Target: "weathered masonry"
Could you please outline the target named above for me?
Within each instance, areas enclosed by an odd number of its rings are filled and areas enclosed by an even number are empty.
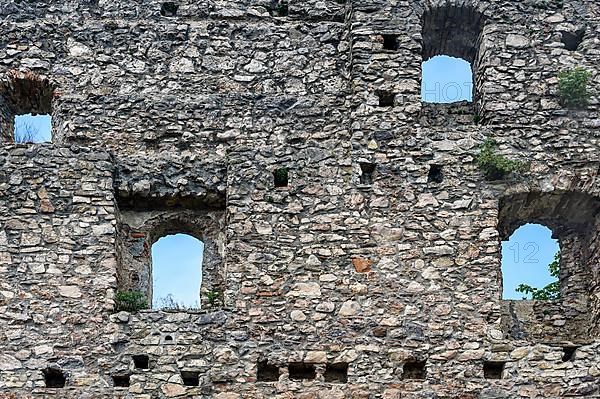
[[[462,399],[600,397],[600,103],[600,3],[595,0],[253,0],[145,1],[67,0],[59,2],[0,0],[0,398],[245,398]],[[205,242],[200,311],[115,311],[115,297],[119,291],[134,290],[152,296],[150,247],[162,235],[187,233]],[[502,301],[500,241],[528,221],[549,225],[561,243],[561,300],[551,302]],[[473,64],[474,102],[442,105],[421,102],[421,63],[439,53],[462,57]],[[495,139],[503,156],[531,163],[528,171],[488,182],[475,161],[485,138]],[[578,66],[590,72],[590,105],[577,111],[563,107],[558,98],[558,73]],[[29,112],[52,114],[52,144],[12,144],[13,116]]]

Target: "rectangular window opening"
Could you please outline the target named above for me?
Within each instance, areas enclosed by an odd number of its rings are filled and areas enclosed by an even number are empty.
[[[132,358],[134,362],[134,365],[136,369],[149,369],[149,359],[148,355],[133,355]]]
[[[44,370],[43,371],[46,388],[64,388],[66,382],[66,378],[64,374],[60,369],[51,367]]]
[[[484,372],[484,377],[487,379],[502,379],[505,366],[506,362],[498,361],[485,361],[483,366]]]
[[[113,375],[112,378],[114,387],[129,387],[130,385],[130,375]]]
[[[292,380],[311,380],[316,378],[316,370],[314,365],[300,362],[295,362],[288,365],[289,378]]]
[[[257,381],[264,382],[275,382],[279,380],[280,374],[279,367],[268,363],[266,360],[258,362],[257,367]]]
[[[332,364],[327,364],[326,369],[324,375],[325,382],[340,383],[347,383],[348,379],[348,363],[334,363]]]
[[[46,77],[29,72],[8,71],[8,83],[0,85],[0,135],[3,142],[30,143],[52,142],[52,103],[54,98],[55,88],[54,84]]]
[[[409,361],[404,364],[403,369],[402,376],[402,380],[426,380],[426,360],[417,360],[415,361]]]
[[[184,385],[187,386],[199,386],[199,372],[197,371],[181,371],[181,377]]]
[[[14,143],[34,143],[51,142],[52,119],[50,115],[40,115],[25,114],[21,115],[16,115],[14,122]]]

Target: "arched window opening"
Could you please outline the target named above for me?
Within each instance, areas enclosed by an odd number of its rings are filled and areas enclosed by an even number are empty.
[[[422,69],[422,82],[421,91],[422,101],[433,103],[450,103],[462,101],[472,102],[473,98],[473,74],[471,65],[468,61],[458,58],[442,55],[440,55],[423,62]]]
[[[503,242],[501,255],[501,268],[496,269],[498,285],[497,296],[508,300],[502,301],[502,324],[505,335],[516,339],[547,340],[556,342],[585,340],[593,329],[598,328],[600,318],[595,310],[600,308],[596,304],[595,289],[598,285],[595,272],[600,256],[600,201],[595,197],[582,192],[557,190],[552,192],[532,191],[512,194],[500,198],[498,212],[498,236]],[[525,297],[539,300],[519,300]],[[516,290],[522,283],[521,290]]]
[[[517,229],[507,241],[502,242],[502,265],[503,287],[503,299],[520,299],[553,300],[559,299],[560,295],[559,269],[560,257],[560,248],[558,240],[552,238],[552,231],[547,227],[540,224],[525,224]]]
[[[472,102],[476,94],[476,86],[477,64],[484,22],[484,16],[474,8],[466,6],[446,6],[429,9],[424,12],[422,22],[422,56],[423,60],[421,93],[422,101],[433,103],[450,103],[462,101]]]
[[[156,241],[152,246],[152,309],[174,309],[178,310],[191,309],[197,309],[201,308],[200,293],[202,278],[202,267],[205,243],[187,234],[175,234],[165,236]]]
[[[24,114],[15,116],[14,129],[14,143],[36,143],[51,142],[51,124],[52,126],[51,116],[47,114],[41,115]]]

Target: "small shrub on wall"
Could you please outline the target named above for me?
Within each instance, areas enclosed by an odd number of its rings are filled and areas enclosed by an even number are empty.
[[[116,305],[116,311],[124,311],[133,312],[149,308],[148,307],[148,302],[144,294],[140,292],[136,291],[118,291],[115,297]]]
[[[563,71],[559,73],[559,91],[562,105],[569,108],[582,108],[588,105],[590,96],[587,88],[591,73],[581,68],[577,68],[567,71]]]
[[[486,179],[491,181],[495,180],[499,180],[514,172],[522,172],[527,170],[529,165],[525,163],[508,159],[501,155],[496,153],[496,142],[492,139],[486,139],[481,148],[481,150],[476,159],[478,166],[483,172]]]

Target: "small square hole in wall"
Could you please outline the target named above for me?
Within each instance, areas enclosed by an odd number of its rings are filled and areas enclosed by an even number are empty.
[[[385,34],[383,36],[382,34],[383,40],[383,47],[385,50],[396,51],[397,51],[399,47],[398,44],[397,35]]]
[[[278,168],[273,172],[274,182],[275,187],[288,187],[289,172],[288,168]]]
[[[373,182],[374,173],[377,166],[373,163],[360,162],[361,173],[360,178],[360,183],[364,185],[371,185]]]
[[[585,30],[578,30],[573,32],[565,31],[561,32],[561,40],[567,50],[572,51],[576,51],[583,40],[585,34]]]
[[[115,387],[129,387],[130,385],[130,376],[128,375],[114,375],[113,377],[112,375],[113,385]]]
[[[324,374],[324,378],[325,382],[342,383],[347,383],[348,379],[348,363],[335,363],[333,364],[327,364],[326,369]]]
[[[394,106],[395,98],[395,94],[392,92],[379,90],[381,91],[377,91],[377,95],[379,99],[379,106],[382,107],[390,107]]]
[[[274,382],[278,381],[280,376],[279,367],[268,363],[265,359],[264,361],[258,362],[257,367],[257,381],[264,382]]]
[[[179,7],[179,5],[174,2],[163,2],[161,7],[161,11],[160,12],[162,16],[169,17],[175,17],[177,14]]]
[[[57,368],[50,367],[43,370],[45,384],[46,388],[64,388],[66,382],[66,378],[64,374],[61,370]]]
[[[298,362],[288,364],[289,379],[294,380],[311,380],[316,378],[316,370],[314,365]]]
[[[273,1],[272,2],[271,8],[271,12],[272,16],[285,17],[289,15],[289,6],[287,1],[285,0],[275,0]]]
[[[503,372],[505,367],[505,362],[497,361],[486,361],[483,366],[484,372],[484,377],[487,379],[502,379]]]
[[[195,371],[181,371],[181,377],[184,385],[187,386],[199,386],[199,372]]]
[[[426,361],[422,360],[417,360],[415,361],[409,361],[404,364],[403,369],[401,380],[426,380]]]
[[[148,355],[133,355],[132,358],[134,362],[134,365],[136,369],[149,369],[149,359]]]
[[[431,183],[442,183],[443,179],[443,169],[441,165],[430,165],[430,169],[428,175],[428,182]]]
[[[574,360],[575,355],[576,351],[579,348],[576,346],[565,346],[567,347],[563,347],[563,352],[562,361],[565,362],[569,362]]]

